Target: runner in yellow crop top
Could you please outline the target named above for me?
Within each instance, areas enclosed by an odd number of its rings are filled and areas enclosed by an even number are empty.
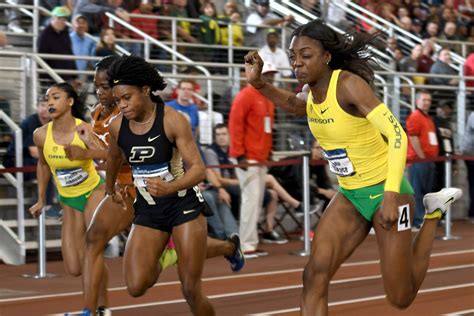
[[[402,309],[408,307],[414,299],[422,283],[428,267],[430,253],[437,223],[446,211],[446,207],[461,195],[460,189],[452,188],[425,195],[425,223],[413,244],[410,223],[413,219],[414,202],[412,188],[403,176],[406,158],[407,138],[401,126],[385,104],[375,95],[370,85],[373,81],[374,74],[367,60],[372,56],[366,48],[377,36],[359,33],[339,34],[330,28],[321,20],[315,20],[297,28],[292,34],[289,52],[292,67],[299,82],[305,85],[309,91],[297,95],[265,83],[261,77],[263,62],[257,52],[250,52],[245,58],[246,77],[248,82],[277,105],[288,112],[301,116],[307,115],[310,130],[320,143],[332,172],[336,173],[340,187],[339,192],[333,197],[317,227],[313,238],[311,256],[305,268],[301,309],[302,315],[328,315],[328,286],[332,277],[340,266],[366,237],[371,227],[375,229],[380,256],[381,268],[387,300],[394,306]]]
[[[63,210],[62,239],[62,251],[66,272],[71,275],[76,276],[81,275],[85,241],[86,230],[90,223],[93,213],[105,195],[103,180],[98,175],[91,159],[81,160],[70,160],[65,157],[65,149],[72,144],[76,144],[80,146],[95,146],[94,142],[82,136],[82,141],[76,130],[79,124],[88,124],[75,117],[80,117],[78,109],[80,105],[77,95],[72,86],[67,83],[59,83],[54,85],[47,90],[46,97],[52,121],[36,130],[33,137],[39,153],[37,169],[38,191],[38,201],[29,210],[32,215],[36,217],[40,215],[45,204],[44,198],[47,185],[52,172],[58,189],[61,206]]]

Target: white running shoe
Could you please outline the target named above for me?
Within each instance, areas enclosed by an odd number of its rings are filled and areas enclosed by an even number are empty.
[[[439,218],[439,219],[443,218],[447,211],[449,205],[460,198],[462,195],[462,190],[458,188],[450,187],[452,188],[444,188],[438,192],[430,193],[426,194],[423,199],[423,203],[426,211],[425,219]]]

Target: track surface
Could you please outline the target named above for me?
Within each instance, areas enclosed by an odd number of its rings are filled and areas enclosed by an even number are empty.
[[[331,284],[329,298],[331,315],[384,315],[440,315],[445,314],[474,315],[474,225],[464,221],[454,222],[452,235],[461,236],[459,240],[435,240],[429,271],[415,302],[403,312],[390,306],[385,299],[378,260],[378,254],[374,236],[369,236],[337,273]],[[299,315],[299,299],[302,288],[302,270],[308,258],[289,255],[291,251],[302,250],[303,242],[294,240],[285,245],[261,245],[271,255],[249,260],[241,273],[231,273],[227,261],[222,258],[209,259],[206,263],[203,278],[204,291],[210,298],[218,315]],[[21,277],[25,273],[36,273],[37,264],[28,264],[21,266],[0,265],[0,315],[40,315],[79,311],[82,307],[81,279],[65,276],[62,261],[48,262],[47,272],[60,274],[55,278],[37,280]],[[141,298],[131,298],[124,287],[121,258],[107,260],[110,272],[110,297],[113,315],[191,315],[182,296],[176,270],[172,268],[165,271],[156,285]],[[444,230],[439,226],[437,236],[444,237]]]

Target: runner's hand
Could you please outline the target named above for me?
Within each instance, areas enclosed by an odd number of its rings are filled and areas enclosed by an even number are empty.
[[[147,190],[152,196],[157,197],[166,196],[174,193],[177,192],[177,191],[172,183],[173,182],[166,182],[161,179],[161,177],[149,177],[151,178],[147,178],[146,186]]]
[[[107,198],[111,198],[114,203],[121,205],[122,209],[125,210],[127,209],[127,206],[121,192],[119,191],[115,191],[114,194],[109,195],[108,193]]]
[[[87,144],[88,143],[90,142],[90,138],[92,133],[93,133],[91,125],[83,123],[79,124],[81,125],[77,125],[75,130],[79,136],[82,141]]]
[[[91,158],[88,155],[88,151],[85,149],[81,147],[74,145],[65,145],[64,148],[66,156],[69,160],[86,160]]]
[[[398,202],[399,194],[395,192],[385,191],[383,199],[380,209],[380,220],[379,224],[386,230],[390,230],[392,226],[397,223],[399,215],[398,212]]]
[[[254,88],[259,89],[264,86],[265,82],[262,78],[261,74],[264,62],[259,55],[257,51],[251,51],[244,57],[245,63],[245,70],[247,82],[253,86]]]
[[[30,214],[34,217],[36,218],[40,216],[44,207],[44,203],[40,202],[38,202],[29,208],[29,210]]]

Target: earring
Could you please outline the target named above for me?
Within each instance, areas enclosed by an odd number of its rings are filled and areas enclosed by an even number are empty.
[[[326,62],[327,66],[330,62],[330,59]]]

